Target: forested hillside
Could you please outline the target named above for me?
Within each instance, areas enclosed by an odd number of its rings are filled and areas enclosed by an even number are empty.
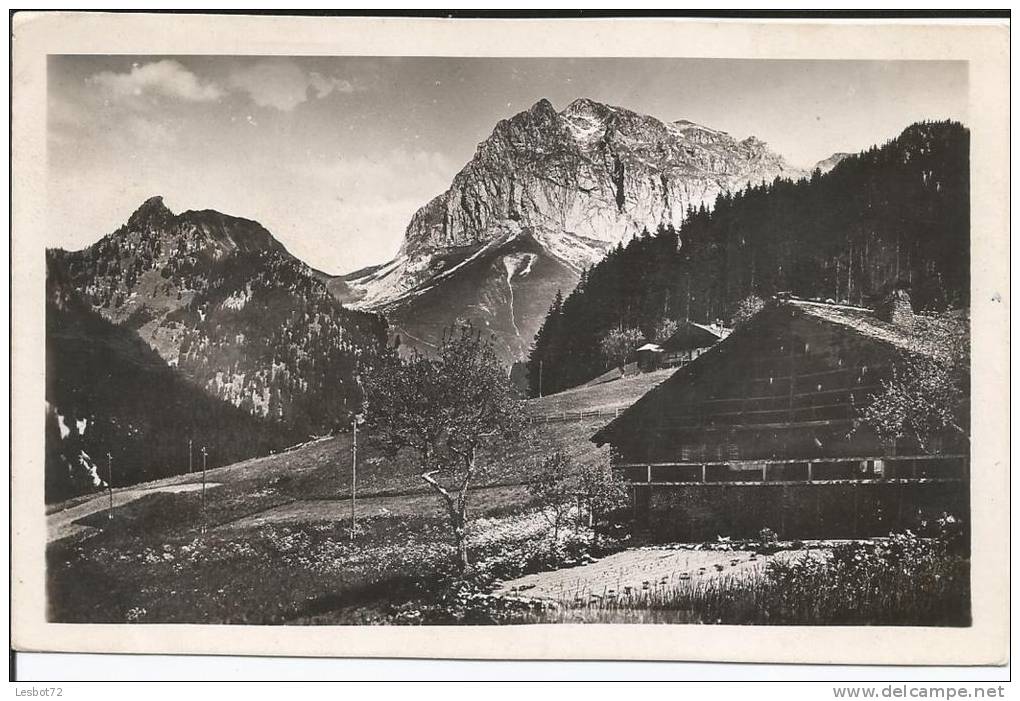
[[[537,336],[528,362],[529,394],[537,396],[540,370],[544,394],[580,384],[608,368],[600,349],[600,339],[613,328],[638,328],[649,339],[664,319],[731,320],[741,302],[752,295],[765,298],[780,291],[867,306],[897,281],[909,284],[916,312],[969,305],[969,133],[961,124],[949,121],[916,123],[888,143],[842,159],[831,171],[794,182],[778,178],[771,183],[720,195],[713,208],[690,210],[679,231],[667,226],[614,249],[600,262],[583,273],[576,289],[565,300],[556,299]]]
[[[328,290],[320,275],[292,255],[259,223],[209,210],[172,213],[158,196],[147,200],[121,228],[81,251],[50,251],[51,271],[59,268],[82,299],[104,318],[136,333],[167,362],[204,391],[253,415],[279,422],[307,435],[333,431],[360,399],[354,375],[357,364],[367,365],[386,343],[387,325],[381,315],[345,309]]]
[[[54,269],[51,263],[47,281],[46,465],[45,496],[48,503],[95,489],[108,479],[108,452],[113,458],[113,485],[120,486],[185,472],[188,468],[188,439],[193,441],[194,468],[201,468],[200,447],[207,446],[209,468],[247,458],[298,442],[303,435],[272,421],[259,419],[226,402],[209,396],[170,367],[131,330],[111,323],[89,308],[79,297],[59,268]]]

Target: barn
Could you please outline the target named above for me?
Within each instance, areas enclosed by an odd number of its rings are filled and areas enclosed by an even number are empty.
[[[669,367],[680,366],[693,360],[705,351],[727,336],[731,330],[717,324],[701,324],[690,321],[684,321],[670,337],[663,342],[661,347],[663,354],[661,361],[662,365]]]
[[[639,370],[646,372],[658,369],[662,363],[663,349],[660,345],[653,343],[645,343],[634,351],[637,365]]]
[[[653,389],[591,438],[598,445],[610,444],[612,466],[632,487],[634,517],[641,527],[658,538],[691,539],[752,536],[765,526],[785,537],[865,537],[917,525],[917,521],[947,513],[963,518],[969,516],[968,405],[956,406],[960,428],[943,430],[924,442],[905,437],[885,441],[861,419],[866,408],[907,358],[923,358],[935,352],[924,340],[935,337],[946,321],[913,314],[907,292],[899,289],[875,310],[784,296],[772,300],[760,313]],[[966,393],[966,377],[959,380]]]

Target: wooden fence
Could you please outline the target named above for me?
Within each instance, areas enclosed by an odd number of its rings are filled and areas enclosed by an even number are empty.
[[[568,411],[540,414],[534,414],[528,417],[531,423],[545,423],[575,421],[597,418],[613,419],[619,416],[628,407],[619,407],[610,409],[601,409],[585,411]]]

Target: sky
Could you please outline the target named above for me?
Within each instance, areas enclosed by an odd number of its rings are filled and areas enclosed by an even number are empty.
[[[544,96],[559,110],[578,97],[586,97],[671,121],[684,118],[744,138],[754,134],[795,165],[807,167],[837,151],[854,152],[894,137],[915,120],[952,118],[967,123],[967,63],[957,62],[780,61],[712,59],[582,59],[192,56],[50,56],[48,68],[47,154],[49,246],[78,250],[118,228],[147,197],[161,194],[171,210],[210,209],[259,221],[294,254],[327,273],[344,273],[393,258],[413,212],[444,191],[498,121],[525,110]]]

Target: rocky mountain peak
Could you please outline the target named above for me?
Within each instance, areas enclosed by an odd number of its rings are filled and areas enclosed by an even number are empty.
[[[286,254],[286,249],[269,231],[256,221],[229,215],[213,210],[189,210],[176,215],[166,206],[161,195],[149,198],[138,207],[121,228],[92,246],[98,247],[97,254],[103,256],[124,257],[129,256],[158,257],[171,255],[174,250],[193,255],[200,250],[218,258],[238,253],[278,252]]]
[[[812,170],[812,171],[817,170],[824,174],[828,172],[845,159],[851,155],[851,154],[844,152],[836,152],[827,158],[817,162]]]
[[[201,232],[209,241],[226,250],[241,252],[276,251],[285,252],[284,246],[266,229],[256,221],[229,215],[213,210],[188,210],[179,216],[183,229]]]
[[[164,224],[173,218],[174,214],[164,203],[162,196],[154,196],[147,199],[128,219],[127,226],[131,229],[149,228]]]
[[[203,391],[255,415],[279,421],[299,421],[301,430],[321,432],[331,429],[338,409],[353,399],[351,370],[359,353],[374,353],[386,336],[382,318],[343,309],[312,269],[291,255],[259,222],[208,210],[189,210],[174,216],[157,197],[147,200],[124,226],[79,251],[53,251],[48,254],[48,299],[55,308],[69,307],[68,289],[108,322],[125,327]]]
[[[445,191],[413,214],[396,259],[363,274],[344,277],[345,298],[356,308],[385,311],[404,330],[404,339],[434,339],[447,316],[432,313],[427,304],[462,305],[448,310],[455,318],[466,317],[510,335],[507,345],[515,356],[525,348],[557,289],[568,292],[582,269],[600,260],[608,248],[661,225],[679,227],[689,210],[712,205],[719,194],[777,178],[802,175],[755,137],[741,142],[724,132],[685,121],[666,123],[657,118],[587,98],[574,99],[560,112],[544,97],[526,110],[499,122]],[[510,290],[525,278],[507,274],[506,262],[484,263],[506,249],[539,255],[542,262],[529,268],[528,289]],[[472,290],[458,282],[484,269],[489,277]],[[535,250],[517,250],[526,237]],[[442,293],[455,288],[462,291],[452,296]]]
[[[555,115],[556,111],[551,102],[546,98],[540,98],[529,110],[530,114],[545,115]]]
[[[512,149],[519,149],[524,145],[544,141],[554,142],[561,138],[562,126],[559,115],[549,100],[542,98],[530,108],[498,123],[491,136],[480,144],[476,158],[491,159],[500,157],[498,150],[508,146]]]
[[[578,98],[569,104],[560,114],[564,117],[580,117],[600,119],[603,120],[611,114],[613,108],[603,103],[598,102],[588,98]]]

